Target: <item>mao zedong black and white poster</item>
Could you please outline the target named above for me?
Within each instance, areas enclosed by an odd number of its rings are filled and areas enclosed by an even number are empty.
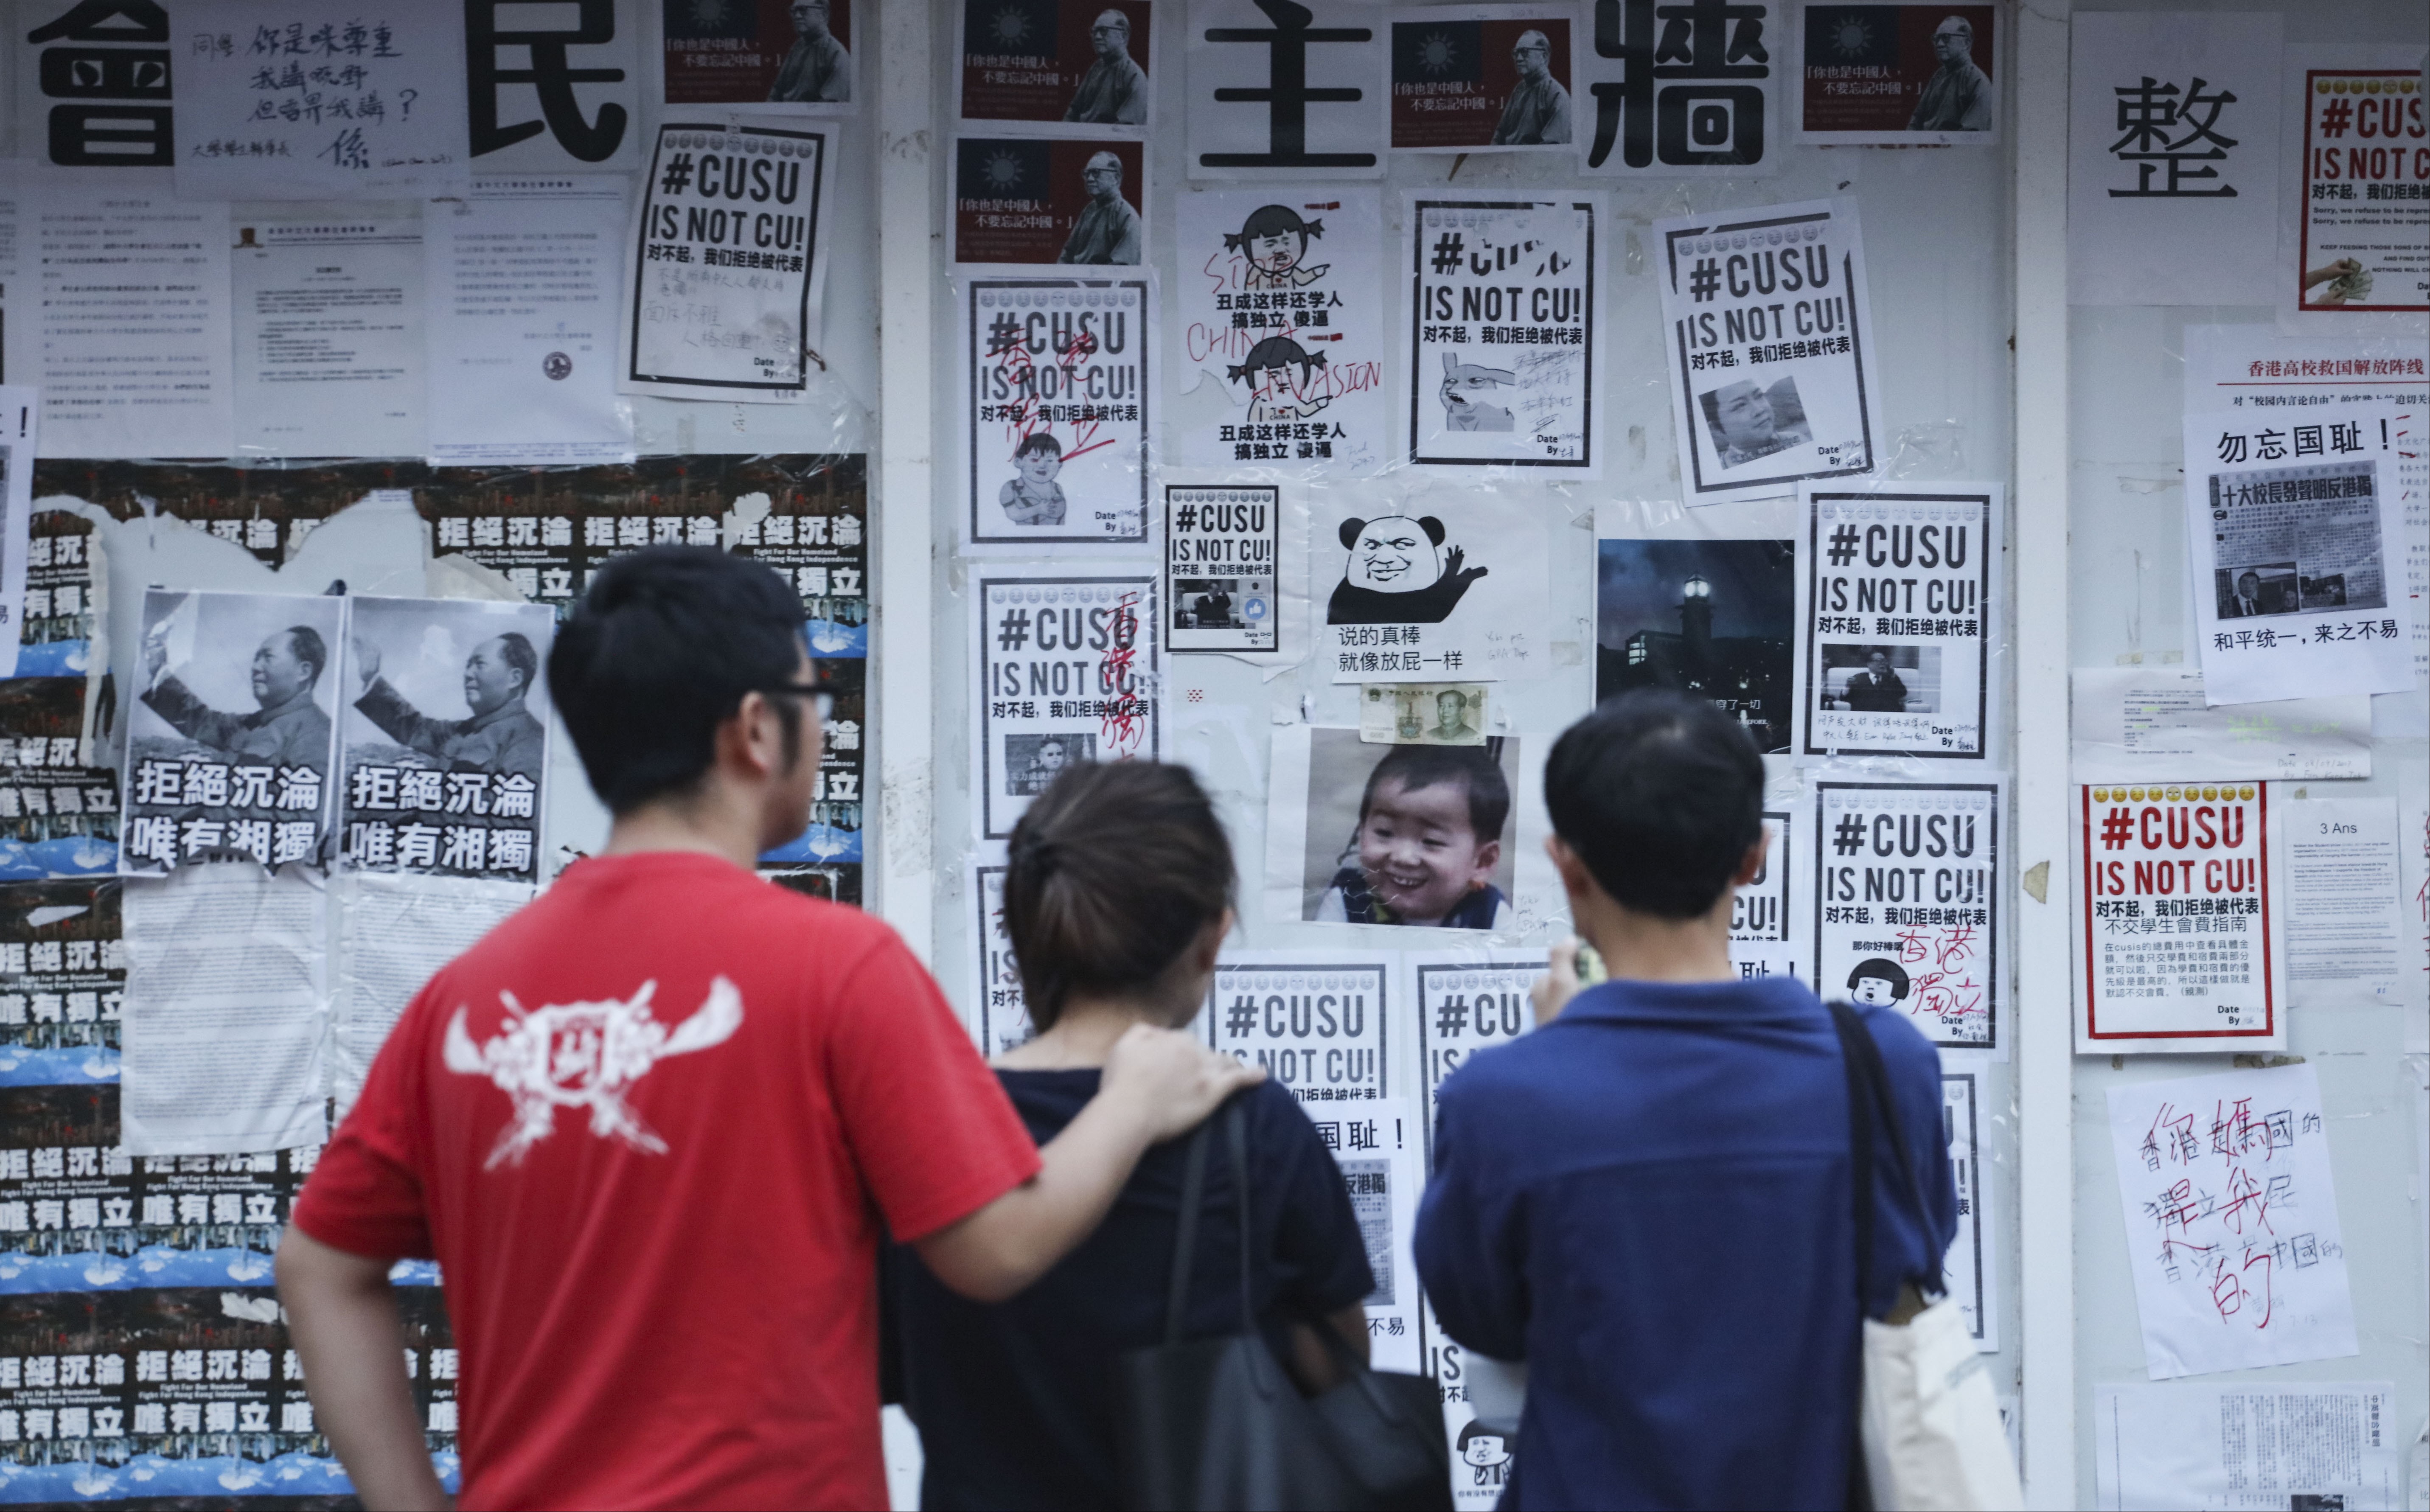
[[[1412,257],[1409,311],[1404,338],[1406,398],[1413,459],[1420,466],[1495,465],[1541,469],[1564,476],[1600,477],[1593,384],[1597,341],[1597,233],[1606,212],[1599,195],[1531,202],[1412,196],[1406,210]]]
[[[1186,142],[1189,177],[1261,180],[1370,179],[1383,176],[1388,127],[1389,51],[1383,6],[1358,0],[1188,0]]]
[[[1005,839],[1026,806],[1069,765],[1139,757],[1157,759],[1161,750],[1157,682],[1160,674],[1158,620],[1154,576],[985,576],[974,586],[978,640],[974,664],[981,675],[976,729],[980,749],[973,769],[982,784],[978,808],[984,839]]]
[[[177,591],[148,590],[131,707],[125,783],[128,796],[121,850],[122,874],[159,876],[196,862],[251,860],[268,868],[318,859],[329,810],[338,678],[335,661],[343,639],[346,601],[338,597]]]
[[[966,289],[964,346],[969,374],[966,403],[969,541],[977,545],[1077,544],[1144,545],[1147,541],[1150,340],[1155,309],[1146,280],[1096,281],[973,278]]]
[[[1861,236],[1853,200],[1827,200],[1774,206],[1722,217],[1680,217],[1655,221],[1664,322],[1664,340],[1683,486],[1690,506],[1728,498],[1786,494],[1803,481],[1852,477],[1872,473],[1878,464],[1880,387],[1874,363]]]
[[[358,871],[535,881],[547,765],[549,710],[541,670],[554,636],[555,614],[544,605],[425,599],[363,598],[353,602],[342,683],[347,704],[341,717],[342,854]]]
[[[702,124],[662,125],[648,175],[633,258],[624,391],[692,399],[791,403],[807,391],[807,353],[823,343],[821,313],[826,270],[824,182],[828,133],[755,125]]]
[[[1989,1050],[1999,1048],[2001,912],[1998,872],[2003,789],[1998,783],[1910,784],[1823,781],[1816,784],[1815,989],[1820,994],[1902,1009],[1933,1042],[1944,1048]]]
[[[1801,758],[1859,754],[1983,761],[1993,741],[1991,638],[1995,626],[2004,490],[1997,484],[1882,486],[1861,490],[1801,490],[1806,564],[1800,586],[1801,642],[1796,686],[1803,720],[1797,754]]]
[[[1310,551],[1310,605],[1318,618],[1317,649],[1337,683],[1458,682],[1537,676],[1547,664],[1548,647],[1540,623],[1546,599],[1548,534],[1540,509],[1470,490],[1440,489],[1417,492],[1375,514],[1373,502],[1329,499],[1313,507]]]

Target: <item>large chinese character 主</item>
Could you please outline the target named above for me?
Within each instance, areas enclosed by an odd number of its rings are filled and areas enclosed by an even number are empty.
[[[1657,6],[1654,0],[1596,0],[1593,47],[1598,58],[1622,63],[1623,76],[1592,83],[1598,121],[1588,166],[1602,167],[1617,139],[1625,166],[1748,166],[1762,161],[1765,134],[1765,92],[1761,85],[1771,72],[1762,32],[1769,6],[1713,0]],[[1654,30],[1656,19],[1662,24],[1658,43]]]
[[[585,121],[574,86],[580,83],[621,83],[626,75],[620,68],[573,68],[568,48],[609,42],[616,34],[614,0],[568,0],[577,11],[574,28],[500,27],[498,12],[507,0],[465,0],[471,153],[476,158],[549,131],[574,158],[595,163],[610,158],[622,142],[628,120],[626,109],[615,103],[602,103],[595,121]],[[529,83],[538,94],[543,120],[500,125],[500,86]],[[528,68],[502,67],[499,51],[509,48],[528,49]]]
[[[2188,188],[2189,181],[2219,179],[2218,168],[2187,164],[2222,162],[2238,141],[2214,130],[2222,108],[2239,98],[2223,89],[2205,93],[2206,80],[2195,75],[2184,91],[2146,75],[2135,86],[2116,89],[2119,139],[2106,149],[2122,163],[2136,163],[2139,176],[2137,188],[2108,190],[2109,197],[2237,197],[2237,189],[2222,181],[2214,188]],[[2155,188],[2153,176],[2165,164],[2165,183]]]
[[[170,32],[165,9],[150,0],[85,0],[26,35],[32,44],[66,43],[44,47],[39,61],[39,86],[44,97],[74,102],[53,106],[48,116],[48,160],[60,166],[127,167],[173,167],[175,161],[171,109]]]
[[[1199,159],[1207,167],[1367,168],[1378,160],[1373,153],[1341,152],[1312,153],[1307,150],[1307,107],[1312,103],[1354,103],[1365,97],[1362,90],[1351,87],[1311,87],[1307,82],[1308,44],[1372,42],[1374,33],[1368,27],[1315,27],[1313,12],[1290,0],[1253,0],[1274,25],[1271,27],[1209,27],[1204,35],[1208,42],[1266,44],[1270,51],[1269,82],[1265,88],[1217,88],[1212,94],[1217,103],[1265,103],[1269,112],[1269,151],[1265,153],[1204,153]]]

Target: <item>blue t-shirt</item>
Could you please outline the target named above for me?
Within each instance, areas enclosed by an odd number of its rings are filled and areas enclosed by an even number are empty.
[[[923,1508],[1113,1508],[1121,1505],[1109,1394],[1111,1361],[1119,1354],[1161,1343],[1188,1138],[1152,1148],[1098,1230],[1032,1287],[1000,1305],[971,1303],[940,1285],[907,1249],[891,1252],[906,1409],[921,1431],[924,1453]],[[1275,1343],[1290,1320],[1313,1321],[1364,1299],[1374,1286],[1362,1236],[1339,1170],[1300,1105],[1278,1082],[1265,1081],[1235,1097],[1244,1115],[1252,1210],[1253,1299],[1261,1325]],[[1220,1112],[1210,1138],[1185,1334],[1195,1338],[1238,1331],[1240,1242],[1228,1151]],[[998,1072],[999,1079],[1040,1145],[1057,1136],[1099,1089],[1097,1070]]]
[[[1434,1167],[1415,1233],[1415,1261],[1440,1325],[1455,1341],[1493,1358],[1529,1362],[1528,1394],[1503,1507],[1842,1507],[1847,1500],[1858,1328],[1845,1070],[1829,1014],[1804,985],[1780,979],[1689,985],[1614,981],[1581,993],[1544,1029],[1470,1059],[1440,1088]],[[1904,1188],[1881,1119],[1875,1118],[1875,1231],[1871,1314],[1887,1312],[1905,1280],[1936,1291],[1956,1222],[1936,1050],[1895,1009],[1857,1008],[1878,1047],[1923,1211]]]

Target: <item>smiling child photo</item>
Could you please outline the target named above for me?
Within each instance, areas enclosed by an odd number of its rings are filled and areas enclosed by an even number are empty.
[[[1488,930],[1512,927],[1511,894],[1516,848],[1513,797],[1519,779],[1517,739],[1494,737],[1476,746],[1384,745],[1361,742],[1356,730],[1310,729],[1300,918],[1307,922]]]

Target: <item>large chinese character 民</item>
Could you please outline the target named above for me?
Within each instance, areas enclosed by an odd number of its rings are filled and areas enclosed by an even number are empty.
[[[548,131],[578,161],[600,162],[613,155],[623,141],[629,115],[620,104],[602,103],[595,121],[586,121],[573,87],[579,83],[621,83],[626,75],[619,67],[573,68],[568,55],[571,46],[602,44],[615,39],[614,0],[566,0],[577,9],[573,28],[500,27],[498,13],[506,0],[465,0],[471,153],[476,158]],[[500,125],[499,89],[508,84],[529,84],[537,91],[543,120]],[[499,51],[508,48],[528,49],[528,68],[502,67]]]

